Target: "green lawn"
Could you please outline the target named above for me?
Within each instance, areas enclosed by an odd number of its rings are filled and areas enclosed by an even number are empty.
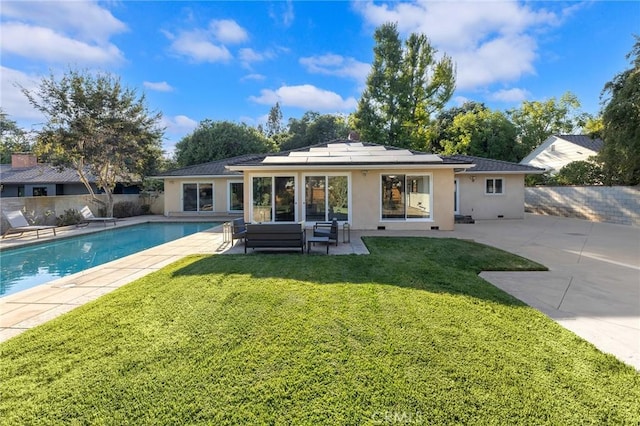
[[[339,256],[287,254],[224,255],[187,258],[0,345],[0,423],[5,424],[295,424],[554,424],[639,424],[640,374],[478,277],[479,270],[520,270],[543,269],[540,265],[489,247],[451,239],[400,238],[366,238],[370,256]]]

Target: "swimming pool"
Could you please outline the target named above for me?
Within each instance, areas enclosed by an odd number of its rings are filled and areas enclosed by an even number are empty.
[[[148,223],[111,229],[64,239],[54,240],[39,244],[20,248],[0,251],[0,297],[10,294],[106,263],[164,243],[214,227],[220,224],[211,222],[205,223]]]

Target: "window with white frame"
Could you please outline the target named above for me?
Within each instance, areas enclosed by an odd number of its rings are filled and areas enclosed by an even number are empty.
[[[381,219],[403,220],[412,219],[431,219],[432,215],[432,204],[431,175],[381,175]]]
[[[183,183],[183,211],[188,212],[213,211],[213,183]]]
[[[228,188],[228,212],[242,212],[244,209],[244,185],[243,181],[229,181]]]
[[[485,182],[485,193],[493,195],[499,194],[503,194],[504,190],[503,179],[501,178],[488,178]]]
[[[349,178],[345,175],[315,175],[311,176],[305,176],[305,221],[329,221],[335,218],[339,221],[349,221]]]

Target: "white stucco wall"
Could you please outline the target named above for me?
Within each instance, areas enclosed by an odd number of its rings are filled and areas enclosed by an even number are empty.
[[[456,176],[459,183],[459,208],[460,214],[471,216],[476,220],[495,219],[522,219],[524,216],[524,175],[520,174],[514,175],[486,174],[475,174],[475,181],[472,180],[472,175],[468,174],[460,174]],[[486,178],[499,178],[503,179],[503,194],[485,194]]]
[[[165,179],[164,186],[165,191],[164,204],[164,216],[185,215],[208,215],[223,216],[228,214],[228,206],[227,197],[229,180],[238,181],[238,176],[232,179],[224,178],[203,178],[185,179],[181,178],[169,179]],[[213,191],[214,197],[213,204],[213,211],[199,212],[183,212],[182,185],[185,183],[204,183],[213,184]]]

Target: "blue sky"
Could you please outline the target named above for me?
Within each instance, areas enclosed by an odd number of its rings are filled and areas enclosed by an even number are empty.
[[[285,118],[302,116],[305,111],[347,114],[354,111],[372,61],[373,31],[384,22],[396,22],[403,37],[414,31],[426,34],[440,53],[450,54],[457,66],[457,90],[450,104],[454,105],[470,100],[484,102],[492,108],[503,110],[518,106],[523,100],[544,100],[570,91],[578,96],[585,112],[598,113],[601,89],[615,74],[630,67],[625,57],[634,43],[633,34],[640,34],[640,1],[526,1],[414,1],[410,2],[334,1],[176,2],[130,1],[87,2],[83,1],[1,1],[0,6],[0,73],[1,105],[6,114],[26,129],[36,128],[43,118],[29,106],[16,84],[32,90],[43,75],[60,74],[70,67],[113,72],[121,77],[124,83],[146,94],[149,108],[163,112],[166,129],[164,145],[167,152],[203,119],[228,120],[255,125],[263,123],[270,108],[279,101]]]

